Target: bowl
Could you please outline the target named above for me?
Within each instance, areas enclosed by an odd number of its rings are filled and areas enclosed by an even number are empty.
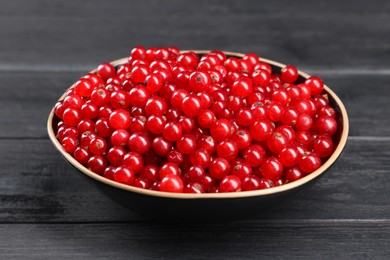
[[[288,199],[298,192],[312,185],[328,172],[332,166],[341,154],[346,144],[349,130],[349,124],[346,110],[342,102],[339,98],[326,84],[323,91],[328,94],[330,103],[337,112],[338,132],[333,136],[335,147],[334,152],[321,167],[312,173],[294,182],[280,186],[261,190],[227,193],[189,194],[160,192],[138,188],[119,183],[105,178],[89,170],[74,159],[71,155],[64,151],[60,143],[56,138],[54,128],[58,121],[54,114],[54,108],[50,113],[47,123],[47,128],[49,137],[54,146],[66,161],[82,176],[104,194],[125,207],[137,213],[154,218],[180,221],[185,220],[205,221],[210,220],[226,220],[239,219],[263,213],[268,209]],[[274,71],[278,71],[286,65],[272,60],[261,58],[261,61],[265,62],[271,65]],[[299,75],[298,82],[302,82],[311,75],[299,71]],[[127,62],[127,58],[124,58],[111,62],[115,67]],[[224,52],[228,56],[243,57],[245,54],[230,52]],[[203,50],[193,50],[199,55],[210,52]],[[60,99],[64,99],[65,93]]]

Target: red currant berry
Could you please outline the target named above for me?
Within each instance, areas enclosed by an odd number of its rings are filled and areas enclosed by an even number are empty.
[[[95,156],[91,156],[87,164],[88,169],[89,169],[95,173],[101,175],[103,174],[107,166],[107,163],[106,158],[100,155],[93,155]]]
[[[186,193],[194,193],[198,194],[205,193],[205,190],[203,185],[199,183],[188,183],[184,188],[183,192]]]
[[[313,144],[313,151],[321,157],[327,157],[331,155],[334,149],[332,138],[326,135],[321,135],[317,137]]]
[[[131,168],[134,173],[137,173],[141,171],[143,167],[144,163],[143,157],[138,153],[134,152],[129,152],[124,155],[122,163],[127,166]]]
[[[256,167],[260,165],[264,160],[266,155],[266,153],[264,149],[261,145],[253,144],[243,151],[243,158],[244,158],[246,163],[250,165],[252,167]]]
[[[97,74],[105,81],[106,81],[110,78],[114,77],[116,74],[116,70],[114,66],[112,64],[108,63],[103,63],[99,65],[97,69]]]
[[[281,78],[283,82],[291,83],[295,82],[298,78],[298,71],[295,66],[290,65],[288,65],[282,69],[281,72]]]
[[[80,110],[73,108],[66,108],[63,113],[63,118],[62,118],[64,122],[67,126],[77,126],[81,120],[82,119],[82,115],[80,111]]]
[[[111,114],[109,118],[109,125],[115,129],[125,129],[129,127],[131,122],[131,118],[129,112],[123,109],[117,109]]]
[[[195,71],[191,73],[189,79],[189,86],[192,91],[196,91],[198,92],[202,91],[207,90],[211,83],[211,79],[209,74],[205,72],[199,71]]]
[[[96,138],[92,139],[88,147],[90,152],[95,155],[101,155],[105,152],[107,148],[107,144],[104,138],[100,137],[94,137]]]
[[[219,191],[222,192],[236,192],[241,191],[241,181],[237,176],[231,175],[227,175],[229,176],[224,177],[220,183],[219,187]]]
[[[129,98],[129,103],[133,106],[140,107],[144,107],[149,98],[149,93],[146,88],[145,88],[141,86],[136,86],[130,90],[128,98]]]
[[[129,132],[123,129],[119,129],[121,130],[115,130],[112,134],[110,138],[112,145],[117,146],[123,146],[127,145],[128,140],[130,136]]]
[[[238,153],[238,148],[236,142],[230,139],[228,139],[221,141],[217,146],[217,153],[218,157],[224,158],[228,160],[229,161],[233,160],[237,155]]]
[[[181,105],[181,109],[185,115],[189,117],[193,117],[198,115],[201,109],[201,101],[199,97],[195,95],[187,95],[183,100]]]
[[[178,140],[176,144],[177,148],[178,151],[184,154],[191,154],[195,151],[196,147],[196,139],[194,135],[186,134],[187,135],[183,135],[180,140]]]
[[[182,128],[179,122],[168,122],[165,126],[163,130],[163,135],[166,140],[173,142],[180,140],[182,136]]]
[[[231,174],[238,177],[241,181],[243,181],[248,177],[252,175],[252,169],[250,165],[244,162],[240,162],[232,165]]]
[[[322,163],[320,158],[318,155],[311,153],[309,153],[303,156],[302,157],[299,162],[299,167],[303,172],[308,173],[314,172],[316,170],[320,167]]]
[[[62,145],[62,146],[67,153],[72,153],[76,150],[78,143],[76,139],[69,137],[64,137],[61,143]]]
[[[267,108],[266,112],[267,118],[273,122],[275,122],[279,121],[283,118],[285,110],[283,106],[283,105],[277,102],[273,102],[267,106]]]
[[[240,150],[247,148],[251,144],[252,140],[252,138],[249,131],[245,129],[239,129],[232,134],[232,140],[237,144],[237,148]]]
[[[261,172],[262,176],[268,179],[272,180],[276,180],[280,179],[283,174],[283,166],[282,164],[277,158],[273,157],[268,157],[261,165]]]
[[[274,126],[273,125],[269,120],[265,119],[262,119],[258,120],[251,125],[250,126],[250,133],[253,139],[257,141],[266,141],[273,131],[274,130]]]
[[[88,162],[91,156],[91,155],[87,149],[81,147],[77,147],[74,152],[73,155],[76,160],[80,163],[84,165],[86,165]]]
[[[210,162],[209,168],[209,172],[211,177],[217,179],[222,179],[228,175],[230,171],[230,165],[228,161],[226,159],[222,158],[216,158]]]
[[[167,176],[169,175],[173,175],[180,176],[181,174],[181,170],[177,164],[169,162],[168,162],[164,164],[160,167],[159,174],[160,179],[162,179]]]
[[[267,140],[267,145],[270,151],[271,151],[276,154],[277,154],[283,150],[289,143],[289,141],[287,137],[284,133],[278,132],[273,132],[269,138]]]
[[[129,138],[128,142],[128,146],[131,151],[136,152],[140,154],[143,154],[150,150],[151,144],[151,143],[147,135],[143,133],[133,133]]]
[[[184,158],[183,154],[177,150],[175,149],[171,150],[167,155],[167,160],[170,162],[177,164],[181,164],[183,162]]]
[[[234,95],[241,97],[246,97],[251,93],[253,88],[251,79],[249,78],[241,78],[237,80],[232,84],[231,90]]]
[[[166,101],[163,98],[156,96],[153,97],[148,99],[145,106],[145,112],[147,116],[155,115],[158,116],[162,116],[167,110],[168,109]]]
[[[158,136],[153,140],[152,145],[153,150],[157,155],[162,157],[167,155],[172,148],[172,144],[168,141],[163,138],[164,137]]]
[[[83,99],[80,96],[72,94],[65,97],[63,101],[63,105],[65,108],[69,108],[69,107],[78,109],[82,109],[81,108],[84,103]]]
[[[123,165],[116,168],[114,174],[114,180],[117,182],[129,185],[132,185],[134,181],[135,177],[135,175],[131,168],[129,166]]]
[[[316,96],[314,95],[319,95],[322,93],[324,86],[324,85],[321,79],[315,76],[312,76],[306,80],[305,83],[305,84],[309,86],[310,89],[311,95]]]
[[[95,128],[98,135],[102,137],[106,137],[111,136],[112,132],[113,134],[114,129],[110,126],[109,121],[107,118],[101,118],[96,121]]]
[[[256,190],[260,189],[260,185],[261,181],[258,177],[254,176],[250,176],[246,178],[242,181],[242,191],[249,191]]]
[[[161,180],[160,189],[161,191],[165,192],[182,193],[184,188],[184,185],[182,180],[179,176],[171,174],[171,175],[166,176]]]
[[[306,175],[301,171],[299,167],[294,167],[292,168],[291,168],[286,171],[285,178],[287,183],[290,183],[302,178],[303,177]]]
[[[211,135],[215,140],[220,141],[225,139],[231,136],[234,131],[233,125],[232,124],[229,120],[225,119],[220,119],[216,121],[215,121],[210,128],[210,131]]]
[[[319,133],[323,134],[327,134],[330,136],[334,135],[336,133],[337,129],[337,123],[335,119],[329,116],[323,116],[319,118],[318,118],[315,123],[315,126]],[[64,111],[64,115],[65,117],[65,113]]]
[[[119,146],[112,146],[107,153],[107,159],[110,164],[114,166],[119,166],[121,165],[125,154],[126,154],[126,150],[123,147]]]
[[[161,134],[163,131],[166,124],[166,122],[165,117],[159,116],[151,115],[147,120],[146,124],[147,128],[151,133],[156,134]]]
[[[295,165],[298,164],[299,160],[301,156],[300,153],[297,148],[293,146],[290,146],[285,148],[279,152],[279,161],[285,166],[290,167]]]
[[[75,93],[79,96],[82,97],[90,97],[94,88],[94,87],[91,81],[85,78],[82,78],[74,84]]]

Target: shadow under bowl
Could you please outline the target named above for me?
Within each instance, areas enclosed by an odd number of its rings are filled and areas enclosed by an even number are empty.
[[[67,162],[75,168],[77,172],[83,176],[103,193],[118,203],[135,212],[156,219],[164,219],[172,221],[194,220],[192,221],[227,220],[240,219],[259,214],[281,202],[286,200],[299,191],[313,184],[321,177],[325,175],[341,154],[346,144],[349,130],[349,124],[346,110],[342,102],[338,97],[329,87],[325,86],[323,92],[328,94],[330,105],[335,108],[337,114],[336,118],[338,125],[338,131],[333,137],[335,148],[333,153],[320,168],[297,181],[280,186],[262,190],[228,193],[188,194],[179,194],[148,190],[125,185],[105,178],[99,175],[94,173],[75,160],[71,155],[64,151],[60,143],[56,138],[55,127],[58,120],[54,114],[54,108],[50,113],[47,124],[48,135],[53,144]],[[270,60],[261,58],[261,61],[270,64],[275,72],[279,72],[286,65]],[[299,71],[299,76],[298,83],[302,82],[311,75]],[[127,58],[123,58],[112,62],[113,66],[118,66],[127,62]],[[244,57],[242,53],[225,52],[227,56]],[[196,50],[196,54],[200,55],[210,52]],[[60,99],[64,99],[65,93]]]

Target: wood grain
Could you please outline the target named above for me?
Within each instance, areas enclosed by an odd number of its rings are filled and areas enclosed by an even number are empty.
[[[130,211],[119,206],[102,195],[77,174],[59,155],[47,140],[1,140],[0,145],[0,150],[5,152],[0,159],[0,222],[105,222],[148,221],[152,220],[135,214]],[[390,139],[362,140],[358,138],[354,138],[348,141],[346,150],[329,173],[322,178],[318,183],[309,189],[299,194],[292,200],[258,217],[254,216],[251,222],[260,219],[277,219],[282,220],[313,219],[388,219],[390,215],[390,205],[388,201],[388,192],[390,188],[390,163],[389,158],[390,152],[387,148],[390,144]]]
[[[219,49],[243,52],[255,52],[265,57],[296,65],[305,69],[329,69],[333,70],[359,68],[372,70],[388,68],[390,64],[389,55],[390,30],[389,1],[329,1],[319,4],[314,4],[310,1],[302,1],[298,4],[291,4],[286,0],[270,5],[260,1],[234,1],[208,0],[196,1],[196,6],[180,0],[175,0],[163,5],[157,0],[117,1],[110,2],[98,1],[50,1],[40,0],[33,3],[23,0],[2,2],[0,21],[0,38],[5,40],[0,43],[0,70],[71,70],[75,67],[88,68],[95,64],[127,55],[134,45],[155,46],[166,46],[175,45],[184,49]]]
[[[372,223],[368,222],[335,223],[329,222],[289,224],[264,222],[259,221],[255,223],[239,223],[207,224],[202,225],[188,224],[180,225],[148,223],[142,224],[40,224],[0,225],[0,252],[4,258],[52,258],[60,256],[64,259],[192,259],[301,259],[361,259],[388,259],[389,253],[387,249],[390,245],[390,222]]]

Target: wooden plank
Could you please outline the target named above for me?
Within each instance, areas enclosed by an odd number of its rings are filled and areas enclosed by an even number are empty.
[[[66,89],[81,76],[84,72],[62,73],[30,72],[0,72],[0,77],[2,94],[0,97],[0,109],[2,112],[0,119],[0,138],[47,138],[45,126],[48,115],[51,108]],[[347,75],[325,75],[323,79],[340,97],[343,101],[348,111],[351,125],[350,132],[350,136],[389,136],[388,129],[383,126],[390,125],[390,103],[388,97],[388,77],[384,75],[369,76],[367,75],[353,76]]]
[[[29,258],[50,259],[58,257],[69,259],[196,259],[311,259],[360,259],[388,259],[390,255],[390,223],[386,222],[372,223],[359,222],[355,223],[314,223],[288,224],[260,222],[251,224],[237,223],[205,224],[201,225],[187,224],[182,225],[172,224],[142,224],[138,223],[130,224],[22,224],[18,225],[6,224],[0,225],[0,251],[3,258]]]
[[[18,1],[3,1],[0,13],[0,69],[7,70],[53,70],[60,69],[71,70],[75,67],[88,68],[101,62],[125,56],[134,45],[157,46],[165,46],[176,45],[181,48],[218,49],[246,52],[255,52],[262,56],[293,64],[308,69],[339,69],[362,68],[371,70],[389,68],[390,62],[388,58],[390,37],[390,18],[388,14],[390,6],[388,1],[329,1],[314,5],[309,1],[292,5],[287,0],[267,5],[259,1],[197,1],[195,6],[179,0],[171,1],[163,5],[158,1],[98,1],[33,1],[20,0]]]
[[[149,218],[140,217],[114,203],[102,195],[77,174],[62,159],[47,140],[1,140],[0,145],[0,166],[0,222],[105,222],[149,221]],[[329,173],[311,188],[299,194],[293,199],[261,216],[254,216],[252,220],[257,221],[261,219],[286,221],[304,219],[389,219],[390,213],[390,198],[388,194],[390,187],[390,152],[388,148],[390,144],[390,138],[376,138],[370,139],[352,138],[348,143],[346,150]]]

